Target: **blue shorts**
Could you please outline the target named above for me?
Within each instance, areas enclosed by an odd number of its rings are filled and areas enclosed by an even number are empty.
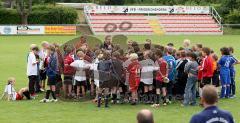
[[[231,84],[231,80],[230,73],[226,73],[222,74],[220,72],[220,76],[221,84],[224,85]]]

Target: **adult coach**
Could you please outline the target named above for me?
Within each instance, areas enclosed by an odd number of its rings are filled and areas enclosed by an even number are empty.
[[[151,111],[146,109],[144,109],[140,111],[137,115],[137,123],[154,123],[154,120],[153,115]]]
[[[222,110],[218,109],[218,107],[216,105],[218,101],[218,95],[216,87],[215,87],[211,85],[205,85],[203,89],[201,101],[205,109],[201,112],[200,113],[193,116],[190,122],[191,123],[234,123],[233,117],[232,116],[229,112]]]

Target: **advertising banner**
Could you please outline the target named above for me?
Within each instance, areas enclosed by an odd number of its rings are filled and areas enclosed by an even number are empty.
[[[76,33],[76,26],[45,26],[45,34],[60,35],[60,34],[63,35],[75,35]]]
[[[17,26],[17,34],[22,35],[37,35],[40,34],[38,35],[44,34],[44,26],[25,26],[19,25],[21,26]]]
[[[17,26],[0,26],[0,35],[13,35],[17,34]]]
[[[123,13],[130,14],[136,14],[140,13],[145,14],[182,14],[209,14],[210,12],[210,7],[208,6],[111,6],[89,5],[90,6],[85,6],[84,11],[87,13],[120,13],[125,14]]]

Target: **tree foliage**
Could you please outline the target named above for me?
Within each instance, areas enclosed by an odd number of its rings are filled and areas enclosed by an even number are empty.
[[[21,17],[21,21],[22,23],[20,24],[28,24],[27,18],[28,20],[28,15],[31,13],[32,9],[32,0],[16,0],[16,2],[17,10]]]

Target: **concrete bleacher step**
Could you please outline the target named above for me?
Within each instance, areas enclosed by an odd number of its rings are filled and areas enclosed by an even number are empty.
[[[89,22],[91,23],[91,27],[94,33],[94,34],[98,35],[113,34],[136,35],[153,35],[151,34],[160,35],[166,34],[169,35],[175,35],[179,34],[190,35],[197,35],[197,34],[201,35],[205,34],[216,35],[220,35],[224,32],[221,29],[221,27],[215,20],[211,15],[149,15],[144,15],[140,14],[134,15],[109,14],[108,14],[102,14],[98,15],[91,15]],[[105,26],[110,23],[116,25],[117,29],[112,32],[107,32],[104,30]],[[131,27],[127,30],[123,30],[119,29],[122,23],[126,23],[125,22],[131,23]]]
[[[147,20],[148,18],[149,25],[152,29],[155,34],[160,35],[164,35],[164,31],[158,20],[157,16],[146,16]]]

